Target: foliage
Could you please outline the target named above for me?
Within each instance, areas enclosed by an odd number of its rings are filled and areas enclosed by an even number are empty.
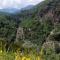
[[[59,38],[60,34],[60,8],[59,10],[60,6],[60,0],[46,0],[37,5],[33,8],[29,10],[24,10],[19,13],[15,14],[17,15],[13,15],[7,14],[9,15],[1,14],[0,15],[0,48],[1,52],[0,55],[3,51],[2,58],[4,55],[4,60],[6,57],[5,55],[7,55],[7,60],[9,58],[10,60],[14,60],[14,56],[16,56],[12,53],[10,54],[13,54],[13,57],[9,54],[5,52],[16,52],[17,49],[20,48],[18,49],[22,48],[21,49],[22,54],[24,50],[24,53],[27,53],[29,49],[29,51],[29,52],[32,52],[31,55],[28,55],[27,57],[27,54],[21,57],[23,57],[23,60],[27,58],[28,59],[26,60],[30,60],[29,58],[28,57],[30,56],[31,58],[31,60],[32,60],[34,60],[35,56],[36,58],[36,55],[38,57],[38,60],[42,58],[40,57],[46,58],[44,59],[47,60],[60,60],[60,55],[59,51],[57,54],[56,51],[51,49],[52,47],[50,49],[50,47],[46,49],[46,50],[44,53],[43,50],[44,49],[41,49],[43,44],[47,42],[46,41],[47,37],[49,37],[51,33],[52,30],[54,34],[55,33],[53,37],[52,35],[51,40],[52,38],[52,37],[56,39],[53,40],[52,41],[56,42],[56,46],[57,48],[55,48],[58,52],[58,48],[60,49],[60,48],[57,43],[58,42],[60,42],[59,39],[60,41],[60,36]],[[19,32],[21,32],[20,30],[18,33],[18,28],[20,27],[23,28],[23,34],[20,33],[23,37],[22,40],[20,36],[19,36],[20,38],[19,40],[15,38],[18,38],[15,36],[19,35]],[[26,42],[26,46],[27,44],[29,48],[27,48],[23,48],[22,45],[24,45],[24,47],[25,47],[24,42],[25,40]],[[30,47],[29,47],[29,43],[32,43],[33,45],[34,46],[36,45],[36,47],[32,47],[34,48]],[[42,51],[44,54],[38,56],[37,55],[39,55],[37,54],[41,51],[42,54]],[[19,58],[20,54],[17,53],[16,60]],[[32,51],[30,51],[30,49],[32,49]],[[37,53],[36,51],[37,49]],[[54,30],[56,31],[53,31]],[[17,41],[19,42],[16,42]],[[29,41],[31,42],[28,42]],[[10,59],[11,58],[13,59]]]

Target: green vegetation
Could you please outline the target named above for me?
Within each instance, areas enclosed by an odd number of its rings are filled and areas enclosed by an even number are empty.
[[[7,60],[9,59],[12,60],[14,60],[15,56],[14,58],[15,55],[13,54],[18,50],[19,50],[18,53],[27,54],[25,55],[27,55],[32,52],[33,53],[32,55],[34,55],[34,54],[39,56],[39,57],[43,57],[44,60],[60,60],[60,0],[46,0],[42,2],[31,9],[29,10],[24,10],[19,13],[15,15],[9,15],[11,14],[6,15],[4,14],[0,14],[0,50],[3,51],[2,56],[1,53],[0,54],[1,55],[0,57],[2,57],[3,57],[5,53],[5,55],[4,59],[7,57]],[[39,55],[42,49],[44,50],[42,51],[43,55]],[[19,56],[17,53],[18,58]],[[11,51],[11,55],[10,53]],[[10,58],[11,56],[11,59]]]
[[[10,52],[12,53],[7,53],[5,52],[1,53],[0,51],[0,60],[15,60],[15,56],[14,53]]]

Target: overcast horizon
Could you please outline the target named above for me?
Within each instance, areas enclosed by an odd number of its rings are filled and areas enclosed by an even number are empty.
[[[0,0],[0,9],[9,8],[16,8],[20,9],[29,5],[35,5],[41,2],[41,1],[45,1],[43,0]]]

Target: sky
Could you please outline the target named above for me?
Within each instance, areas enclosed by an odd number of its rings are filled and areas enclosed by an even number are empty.
[[[42,1],[44,0],[0,0],[0,9],[7,8],[18,8],[19,9],[27,6],[28,5],[35,5],[41,2]]]

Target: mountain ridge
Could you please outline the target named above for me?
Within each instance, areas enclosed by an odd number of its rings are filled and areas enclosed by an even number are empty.
[[[19,12],[23,10],[28,10],[34,7],[32,6],[34,5],[29,5],[23,8],[18,9],[20,8],[8,8],[0,9],[0,12],[11,13],[15,13]]]
[[[1,27],[0,32],[0,38],[2,38],[3,40],[4,43],[5,41],[6,46],[9,46],[6,48],[7,50],[11,49],[15,51],[14,48],[15,47],[17,48],[18,47],[20,51],[20,48],[26,49],[25,48],[29,50],[30,48],[30,50],[32,49],[34,50],[35,48],[37,52],[40,53],[41,49],[42,49],[44,57],[46,58],[44,59],[51,60],[51,59],[55,60],[55,59],[57,60],[57,59],[59,60],[58,58],[56,59],[56,57],[58,56],[60,59],[59,55],[60,57],[59,53],[60,55],[60,0],[46,0],[42,2],[35,6],[31,9],[27,10],[23,10],[20,12],[19,12],[12,16],[13,15],[9,16],[3,15],[2,17],[0,14],[0,29]],[[4,40],[3,38],[5,38]],[[27,46],[28,44],[28,48]]]

